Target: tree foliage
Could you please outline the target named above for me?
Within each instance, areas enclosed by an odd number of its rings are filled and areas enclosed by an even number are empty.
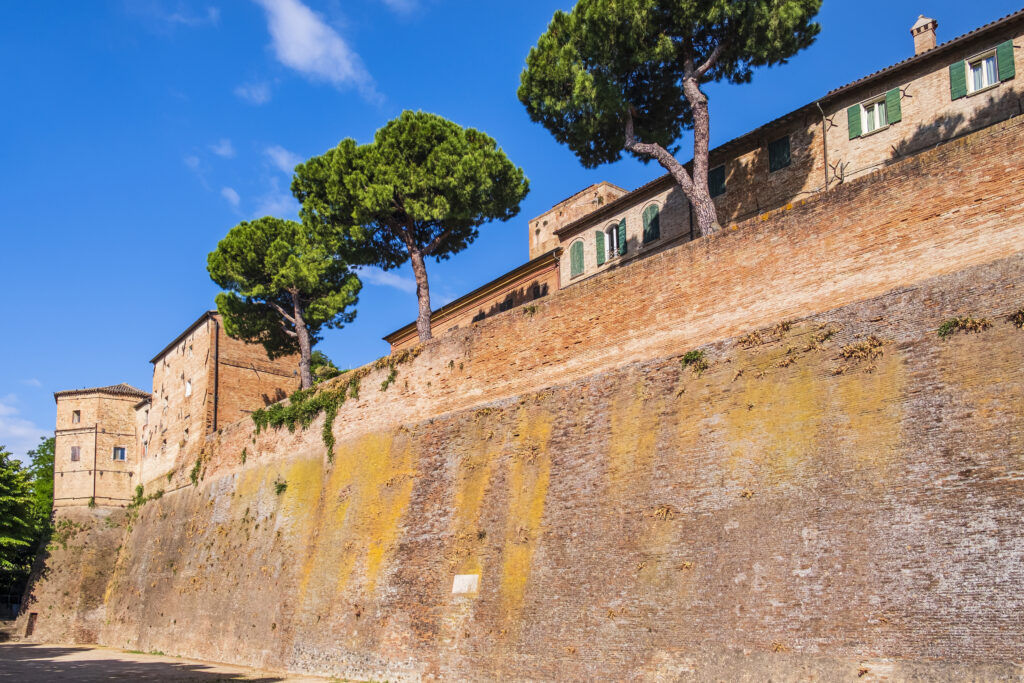
[[[546,31],[530,51],[518,93],[531,118],[545,126],[559,142],[567,145],[587,168],[618,160],[626,149],[645,161],[656,160],[672,172],[691,201],[711,202],[707,192],[707,100],[699,86],[711,82],[747,83],[756,67],[784,63],[787,58],[811,44],[821,27],[811,21],[820,8],[821,0],[580,0],[570,13],[557,10]],[[683,131],[694,127],[694,176],[677,174],[682,166],[674,159]]]
[[[212,280],[227,291],[218,294],[216,301],[227,335],[249,342],[262,344],[271,358],[298,353],[302,388],[311,386],[311,347],[321,338],[320,333],[324,328],[340,328],[354,319],[361,283],[349,266],[345,244],[328,231],[318,230],[304,223],[268,217],[249,222],[244,221],[235,226],[208,256],[208,270]]]
[[[478,227],[490,221],[505,221],[516,215],[529,187],[523,171],[512,163],[492,138],[477,130],[462,127],[439,116],[422,112],[405,111],[377,132],[372,143],[360,145],[351,139],[342,140],[338,146],[297,166],[291,190],[302,205],[302,220],[324,230],[337,230],[349,243],[359,262],[389,270],[411,261],[416,280],[419,305],[418,328],[421,340],[430,337],[429,287],[423,259],[431,257],[439,261],[463,250],[478,237]]]
[[[54,483],[55,437],[42,437],[38,446],[34,449],[27,452],[31,462],[29,470],[33,491],[35,516],[35,525],[38,535],[42,537],[49,533],[53,505]]]
[[[5,447],[0,446],[0,574],[12,575],[27,572],[31,561],[31,552],[35,535],[35,516],[36,510],[30,472],[21,465]]]

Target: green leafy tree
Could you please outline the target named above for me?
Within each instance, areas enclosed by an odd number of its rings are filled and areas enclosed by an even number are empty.
[[[35,505],[30,474],[12,455],[5,447],[0,446],[0,572],[8,580],[28,571],[31,560],[31,551],[35,537],[35,527],[34,523]]]
[[[216,296],[217,309],[223,317],[225,330],[229,336],[249,342],[262,344],[271,359],[298,353],[302,390],[312,386],[311,358],[313,345],[321,339],[320,333],[325,328],[339,328],[353,320],[361,282],[349,266],[343,241],[303,223],[270,217],[265,217],[250,222],[244,221],[232,228],[208,257],[208,271],[213,281],[226,290]]]
[[[347,138],[336,147],[297,166],[291,190],[302,205],[301,217],[312,224],[335,230],[354,243],[363,264],[391,270],[410,260],[417,286],[418,306],[417,329],[421,342],[431,338],[429,286],[425,262],[428,257],[441,261],[464,249],[477,238],[480,225],[493,220],[505,221],[515,216],[530,186],[522,170],[514,165],[491,137],[477,130],[462,127],[439,116],[422,112],[406,111],[377,131],[373,142],[362,146]]]
[[[708,187],[708,155],[710,132],[708,100],[701,85],[711,82],[749,83],[754,67],[778,64],[812,43],[821,27],[811,21],[820,8],[821,0],[580,0],[570,13],[558,11],[528,56],[517,95],[533,120],[545,126],[559,142],[568,145],[586,168],[617,161],[624,149],[645,161],[655,160],[673,176],[693,206],[701,234],[708,234],[720,228]],[[676,157],[676,143],[689,128],[693,129],[693,176]]]
[[[29,450],[27,454],[32,461],[29,469],[33,489],[35,516],[37,532],[41,537],[47,535],[49,531],[53,505],[55,437],[43,437],[38,446],[33,450]]]
[[[341,372],[325,353],[319,350],[315,350],[311,356],[311,370],[313,377],[314,383],[318,383],[342,374]]]

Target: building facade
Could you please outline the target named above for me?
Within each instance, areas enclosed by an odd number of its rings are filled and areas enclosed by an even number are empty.
[[[128,505],[134,487],[141,479],[141,461],[135,422],[137,402],[149,400],[149,394],[124,383],[110,386],[57,392],[54,396],[57,408],[55,437],[54,488],[54,508],[90,505],[114,507]]]
[[[910,29],[909,58],[826,93],[823,97],[710,151],[709,184],[720,223],[726,230],[742,220],[780,210],[853,179],[863,177],[900,160],[1024,112],[1024,87],[1015,72],[1024,65],[1024,14],[1024,9],[938,45],[938,21],[921,15]],[[581,191],[528,222],[530,259],[557,252],[558,276],[548,291],[570,286],[602,272],[700,237],[689,202],[671,176],[666,174],[629,193],[611,183],[599,183]],[[470,294],[477,308],[499,313],[490,283]],[[417,341],[396,332],[386,338],[394,349]],[[525,284],[509,281],[515,270],[497,279],[513,290]],[[396,347],[393,340],[401,337],[404,343]],[[442,326],[440,333],[454,327]]]
[[[206,438],[225,425],[247,416],[257,409],[281,400],[300,387],[297,356],[288,356],[270,360],[261,345],[247,343],[227,336],[217,311],[207,311],[153,358],[153,390],[151,400],[137,403],[134,423],[138,425],[139,445],[143,466],[142,481],[148,482],[169,472],[179,458],[189,458],[198,454]]]

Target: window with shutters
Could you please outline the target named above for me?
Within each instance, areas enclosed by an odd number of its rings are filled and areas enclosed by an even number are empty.
[[[76,461],[76,462],[80,460],[80,446],[72,446],[70,450],[70,457],[71,461]]]
[[[655,204],[651,204],[643,211],[643,239],[645,245],[660,238],[660,211],[659,206]]]
[[[126,447],[115,446],[113,449],[112,459],[116,461],[126,461]]]
[[[709,193],[712,198],[726,193],[726,178],[724,165],[711,169],[708,174],[708,181]]]
[[[769,171],[773,172],[789,166],[791,161],[790,150],[790,140],[788,135],[784,137],[769,143],[768,147],[769,157]]]
[[[617,224],[613,224],[606,229],[604,233],[605,243],[605,252],[608,259],[614,258],[620,254],[619,247],[619,233]]]
[[[994,51],[968,61],[967,78],[968,92],[973,93],[998,84],[997,71],[997,59]]]
[[[1012,41],[1005,41],[993,49],[950,65],[949,70],[951,99],[955,100],[987,90],[1015,77],[1014,45]]]
[[[902,117],[901,104],[902,90],[898,87],[890,90],[883,95],[874,97],[848,108],[848,126],[850,139],[868,135],[886,128],[891,125],[900,121]]]
[[[862,117],[863,132],[866,134],[882,129],[888,126],[888,121],[886,111],[886,100],[883,98],[862,105],[863,110]]]
[[[582,240],[578,240],[570,246],[570,276],[573,278],[583,274],[584,268],[584,257],[583,244]]]

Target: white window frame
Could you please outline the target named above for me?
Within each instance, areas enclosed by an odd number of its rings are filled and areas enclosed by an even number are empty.
[[[998,58],[996,50],[994,48],[965,59],[965,72],[967,91],[968,96],[983,92],[996,87],[1000,84]],[[993,66],[993,81],[989,83],[983,83],[980,87],[974,88],[973,69],[973,65],[983,62],[991,57]],[[986,72],[982,69],[983,80]]]
[[[885,94],[884,94],[861,103],[861,138],[881,131],[887,129],[890,125],[888,121],[888,107]],[[885,115],[884,121],[878,121],[879,108],[878,104],[882,105]],[[878,125],[868,131],[868,120],[874,120]]]
[[[126,457],[127,449],[123,446],[114,446],[112,450],[112,460],[119,462],[126,462]],[[123,457],[117,458],[119,449]]]
[[[612,259],[619,256],[618,229],[618,223],[610,225],[604,232],[605,240],[605,257],[606,263]]]

